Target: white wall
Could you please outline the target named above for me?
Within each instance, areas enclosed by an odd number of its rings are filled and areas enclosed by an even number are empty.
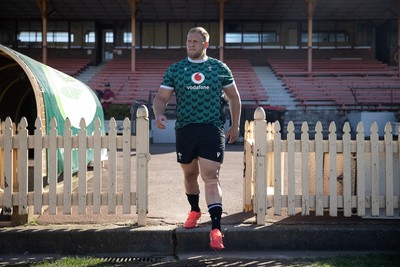
[[[357,126],[359,122],[362,122],[364,127],[364,132],[365,136],[369,137],[370,135],[370,128],[372,124],[372,123],[376,122],[378,126],[378,132],[379,136],[384,136],[384,128],[386,123],[389,122],[393,122],[395,121],[395,117],[393,112],[358,112],[356,113],[352,113],[348,115],[348,119],[354,133],[356,133]],[[394,126],[392,123],[392,127]],[[394,133],[394,128],[393,131]]]
[[[151,120],[151,129],[153,139],[152,143],[175,143],[175,131],[174,129],[176,120],[174,119],[168,119],[166,126],[166,129],[158,129],[155,124],[155,120]]]

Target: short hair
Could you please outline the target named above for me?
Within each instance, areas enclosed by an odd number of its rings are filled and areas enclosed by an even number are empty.
[[[209,37],[210,39],[209,33],[202,27],[195,27],[191,29],[190,29],[188,33],[188,35],[192,33],[199,33],[202,37],[205,42],[209,42]]]

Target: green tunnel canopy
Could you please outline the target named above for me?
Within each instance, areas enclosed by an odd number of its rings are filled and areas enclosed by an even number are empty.
[[[11,49],[7,47],[0,45],[0,119],[3,120],[7,117],[11,117],[14,122],[18,123],[22,117],[27,117],[30,128],[34,127],[34,120],[39,116],[45,123],[45,128],[47,133],[49,132],[51,119],[56,118],[58,134],[63,136],[64,130],[64,120],[69,117],[72,126],[71,129],[74,135],[78,133],[80,121],[82,117],[86,123],[87,134],[90,135],[94,132],[94,122],[96,118],[100,118],[103,134],[104,132],[104,115],[102,107],[96,95],[87,85],[72,77]],[[59,175],[63,170],[63,150],[59,148],[58,169]],[[75,149],[72,156],[73,158],[73,171],[77,171],[78,167],[78,154]],[[93,160],[92,150],[88,150],[87,157],[88,163]]]

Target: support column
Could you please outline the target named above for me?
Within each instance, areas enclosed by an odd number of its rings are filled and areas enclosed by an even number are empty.
[[[220,12],[219,29],[220,29],[219,34],[219,54],[220,58],[218,58],[222,61],[224,61],[224,4],[225,0],[219,0],[220,8]]]
[[[131,49],[131,71],[134,72],[135,72],[136,68],[135,69],[136,63],[136,22],[135,9],[136,11],[135,3],[136,5],[136,0],[130,0],[130,4],[131,20],[131,32],[132,36]]]
[[[43,64],[47,64],[47,3],[46,1],[48,0],[42,0],[41,3],[40,8],[42,12],[42,62]]]
[[[315,9],[317,0],[306,0],[308,3],[308,75],[311,76],[312,74],[312,43],[313,25],[313,16]]]

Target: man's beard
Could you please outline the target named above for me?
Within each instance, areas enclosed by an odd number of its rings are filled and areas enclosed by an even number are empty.
[[[204,57],[205,53],[202,49],[201,51],[195,52],[188,51],[187,53],[190,58],[194,58],[195,59]]]

